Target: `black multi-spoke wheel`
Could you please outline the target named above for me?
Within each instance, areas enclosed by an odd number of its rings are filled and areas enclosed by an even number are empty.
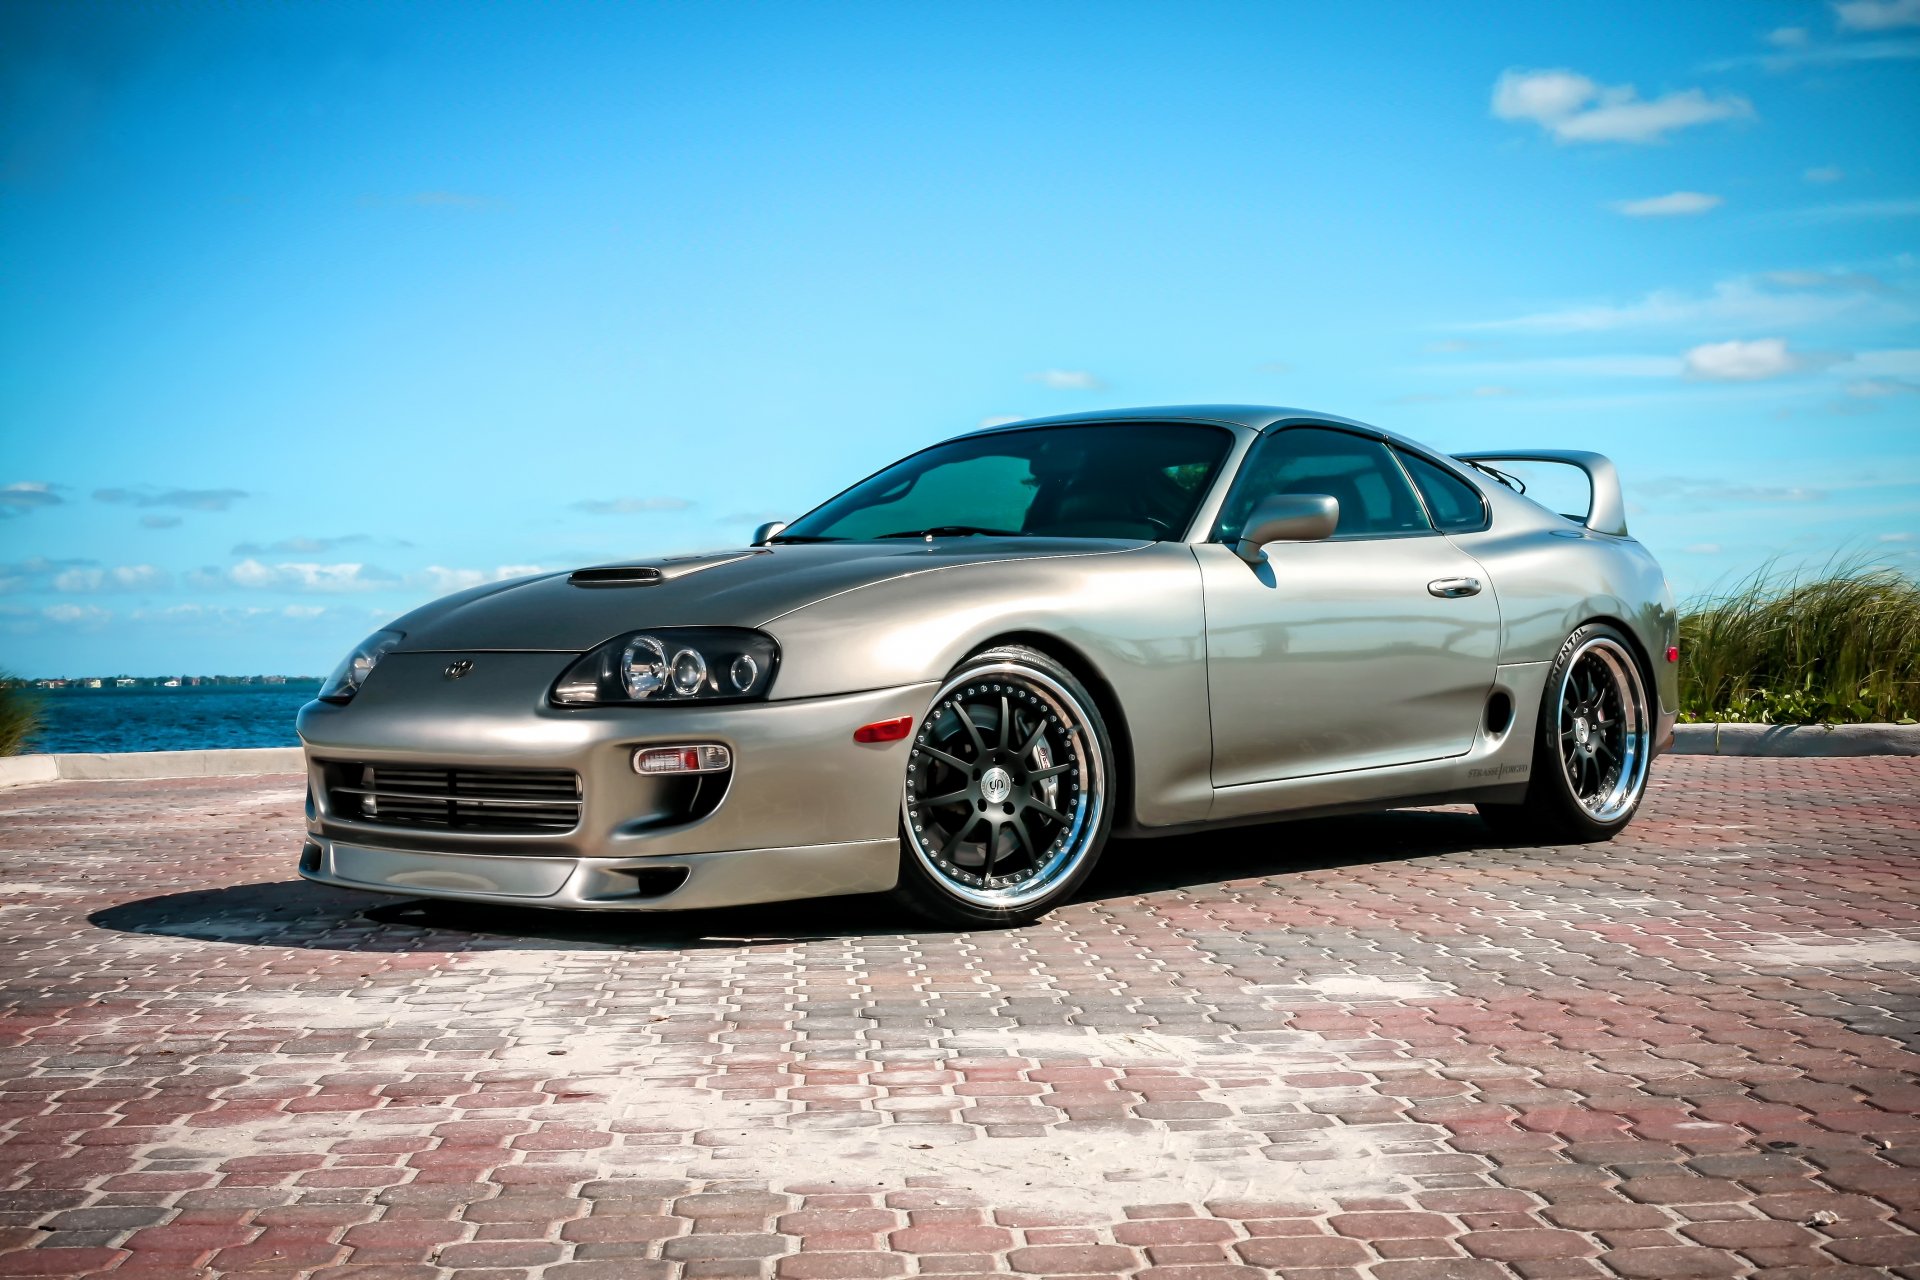
[[[1576,652],[1559,685],[1558,749],[1567,782],[1579,804],[1597,821],[1610,822],[1635,805],[1645,778],[1648,728],[1644,694],[1634,657],[1613,639],[1596,635]]]
[[[1652,719],[1642,667],[1623,634],[1605,624],[1588,624],[1574,631],[1551,665],[1542,704],[1530,781],[1524,802],[1517,805],[1482,804],[1479,811],[1504,835],[1551,840],[1605,840],[1628,823],[1644,794],[1652,751]]]
[[[918,909],[951,924],[1014,923],[1035,918],[1070,893],[1093,867],[1110,825],[1107,797],[1111,753],[1094,702],[1069,672],[1039,651],[1010,646],[976,655],[942,685],[914,734],[902,796],[903,894]]]

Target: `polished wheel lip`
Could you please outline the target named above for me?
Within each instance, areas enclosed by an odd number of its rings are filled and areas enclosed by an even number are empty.
[[[1592,636],[1578,647],[1555,684],[1555,745],[1563,776],[1577,804],[1594,821],[1611,824],[1631,812],[1643,790],[1648,772],[1652,723],[1637,660],[1620,642],[1608,636]]]
[[[969,668],[948,679],[933,695],[916,737],[903,782],[901,809],[905,847],[942,890],[961,902],[987,908],[1020,909],[1045,898],[1078,869],[1090,850],[1104,814],[1105,792],[1104,765],[1084,701],[1043,670],[1018,662],[1005,661]],[[1052,846],[1050,856],[1034,873],[1014,884],[1000,887],[977,886],[956,878],[957,867],[950,870],[938,853],[925,847],[913,813],[914,756],[924,747],[928,724],[944,701],[969,688],[984,685],[997,695],[998,687],[1018,682],[1026,685],[1064,725],[1071,748],[1067,762],[1079,773],[1071,821]]]

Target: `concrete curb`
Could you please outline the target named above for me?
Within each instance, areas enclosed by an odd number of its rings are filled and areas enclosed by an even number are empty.
[[[221,749],[190,751],[62,754],[0,757],[0,787],[57,780],[121,780],[299,773],[305,772],[303,752],[297,747],[253,749]]]
[[[1920,756],[1920,726],[1882,723],[1831,726],[1827,725],[1681,724],[1675,730],[1673,754],[1761,757],[1830,757],[1885,755]]]

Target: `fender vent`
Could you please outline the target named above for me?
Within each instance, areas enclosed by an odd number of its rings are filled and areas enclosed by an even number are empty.
[[[1512,699],[1506,691],[1495,691],[1488,700],[1485,720],[1487,732],[1490,736],[1498,737],[1505,732],[1512,722],[1514,709]]]

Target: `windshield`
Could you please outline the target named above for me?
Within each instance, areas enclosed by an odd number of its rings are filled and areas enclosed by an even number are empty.
[[[772,542],[847,541],[900,537],[973,535],[1167,540],[1182,538],[1233,440],[1223,427],[1176,423],[1123,423],[1022,429],[965,438],[929,448],[878,473],[794,522]]]

